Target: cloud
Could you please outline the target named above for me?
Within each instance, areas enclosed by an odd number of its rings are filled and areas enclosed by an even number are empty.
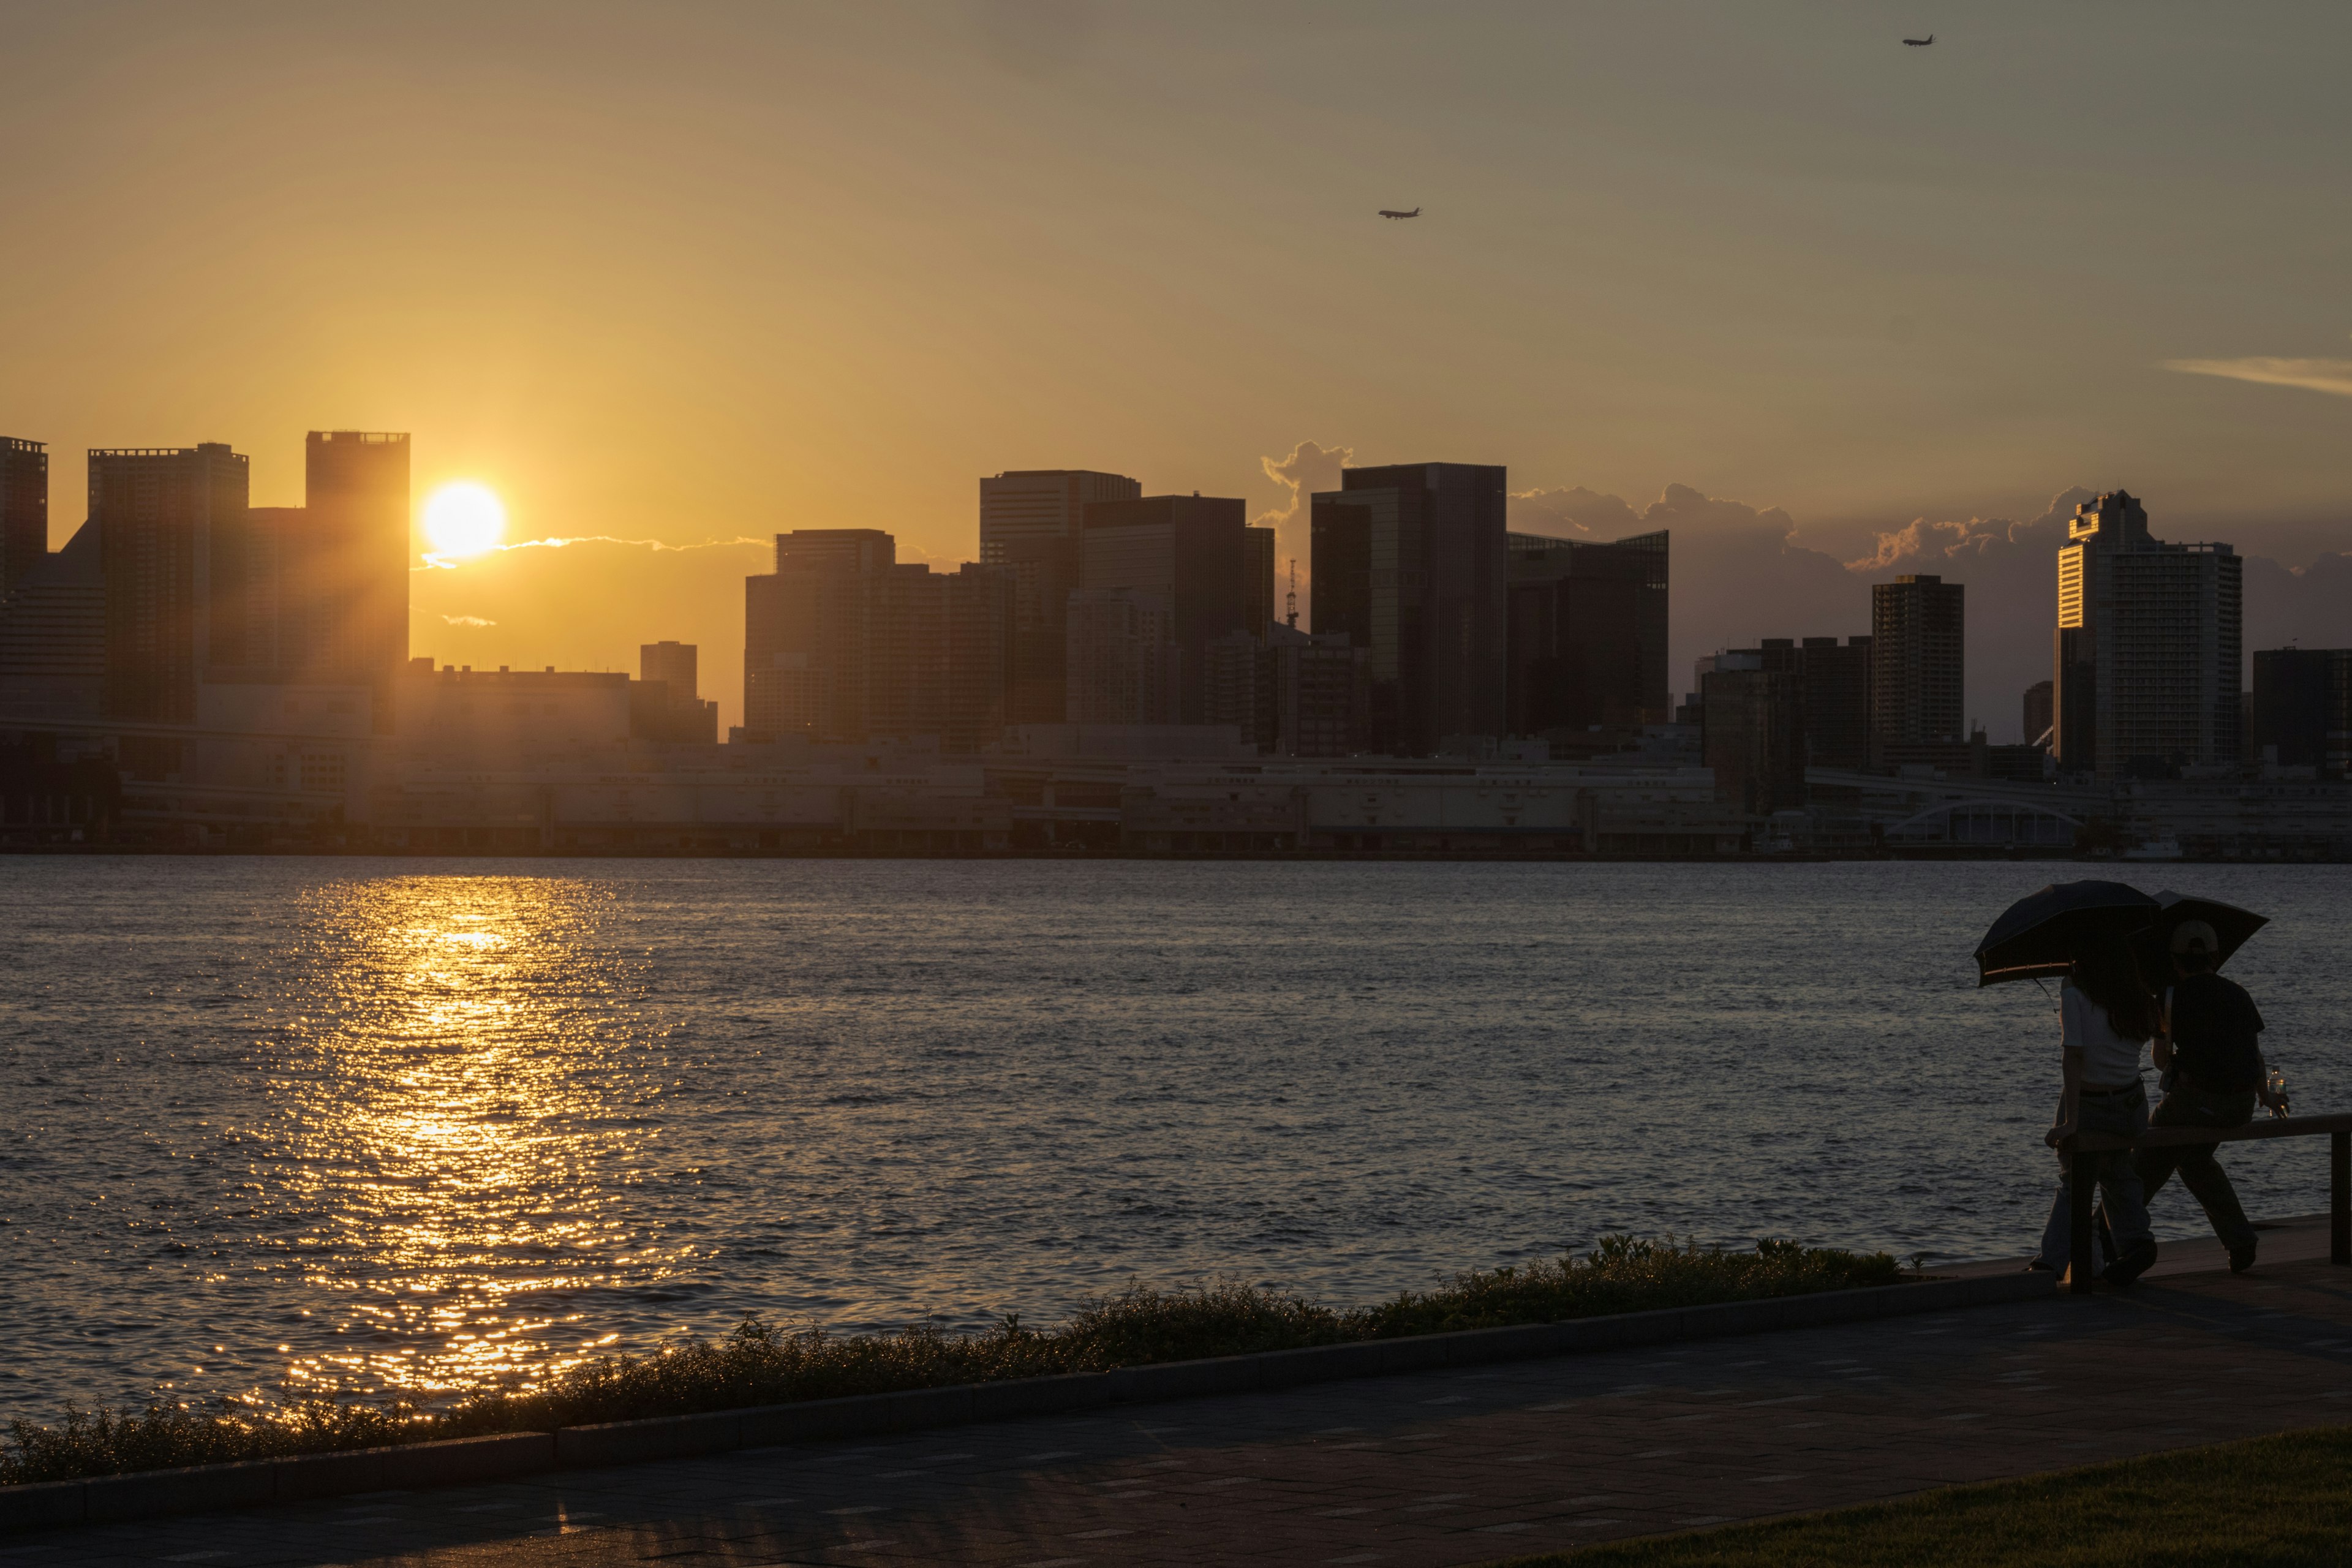
[[[1253,521],[1258,526],[1272,526],[1280,529],[1303,520],[1308,498],[1316,490],[1337,490],[1341,487],[1340,471],[1355,456],[1352,447],[1325,447],[1309,440],[1298,442],[1286,458],[1261,457],[1261,466],[1268,477],[1290,489],[1288,504],[1281,510],[1264,512]]]
[[[1875,532],[1876,547],[1872,553],[1845,563],[1846,571],[1858,574],[1883,571],[1907,560],[1923,559],[1934,552],[1948,560],[1986,555],[1997,543],[2023,543],[2042,537],[2046,529],[2061,532],[2078,504],[2095,499],[2096,491],[2074,486],[2055,495],[2043,515],[2022,522],[2000,518],[1940,521],[1919,518],[1899,530]]]
[[[498,622],[473,616],[452,616],[444,614],[440,618],[449,626],[474,628],[495,626]]]
[[[1515,529],[1557,537],[1570,533],[1621,537],[1640,530],[1640,515],[1622,498],[1579,487],[1515,492],[1509,496],[1510,521]]]
[[[533,549],[561,550],[586,544],[607,544],[646,549],[658,552],[681,552],[719,548],[751,547],[762,549],[772,548],[772,539],[745,537],[678,544],[653,539],[626,539],[614,536],[572,536],[504,542],[490,547],[484,554]],[[462,564],[463,559],[426,552],[422,557],[425,566],[414,570],[455,570]]]
[[[2322,358],[2288,358],[2251,356],[2234,359],[2183,359],[2160,362],[2160,368],[2179,373],[2219,377],[2262,384],[2284,386],[2352,398],[2352,360]]]

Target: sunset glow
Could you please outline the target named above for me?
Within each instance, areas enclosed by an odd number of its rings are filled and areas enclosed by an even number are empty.
[[[426,503],[425,517],[425,532],[436,556],[462,558],[481,554],[497,547],[502,540],[506,523],[505,507],[494,492],[479,483],[459,480],[441,487]]]

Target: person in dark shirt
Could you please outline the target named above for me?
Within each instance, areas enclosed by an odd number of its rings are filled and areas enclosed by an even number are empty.
[[[2219,942],[2211,925],[2192,920],[2175,928],[2169,942],[2174,978],[2161,997],[2164,1026],[2154,1046],[2155,1065],[2165,1071],[2163,1098],[2148,1121],[2151,1126],[2240,1127],[2251,1121],[2257,1100],[2284,1115],[2286,1102],[2270,1089],[2258,1038],[2264,1023],[2250,994],[2215,972]],[[2144,1148],[2135,1153],[2137,1170],[2149,1202],[2176,1169],[2227,1249],[2232,1272],[2243,1273],[2256,1258],[2256,1234],[2215,1155],[2219,1144]]]

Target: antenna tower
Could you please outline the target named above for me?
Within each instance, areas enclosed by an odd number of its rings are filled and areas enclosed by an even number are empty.
[[[1297,619],[1297,596],[1296,589],[1296,558],[1290,558],[1288,564],[1289,585],[1286,596],[1286,620],[1289,629],[1296,631]]]

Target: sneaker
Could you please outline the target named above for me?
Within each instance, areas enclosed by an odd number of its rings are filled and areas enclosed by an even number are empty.
[[[2231,1271],[2235,1275],[2244,1274],[2253,1266],[2256,1257],[2255,1243],[2250,1242],[2242,1246],[2231,1248],[2229,1254]]]
[[[2037,1258],[2026,1263],[2024,1271],[2056,1272],[2053,1265]]]
[[[2119,1287],[2130,1285],[2156,1261],[2158,1254],[2157,1244],[2151,1239],[2143,1239],[2125,1250],[2121,1257],[2108,1266],[2102,1276],[2108,1283]]]

